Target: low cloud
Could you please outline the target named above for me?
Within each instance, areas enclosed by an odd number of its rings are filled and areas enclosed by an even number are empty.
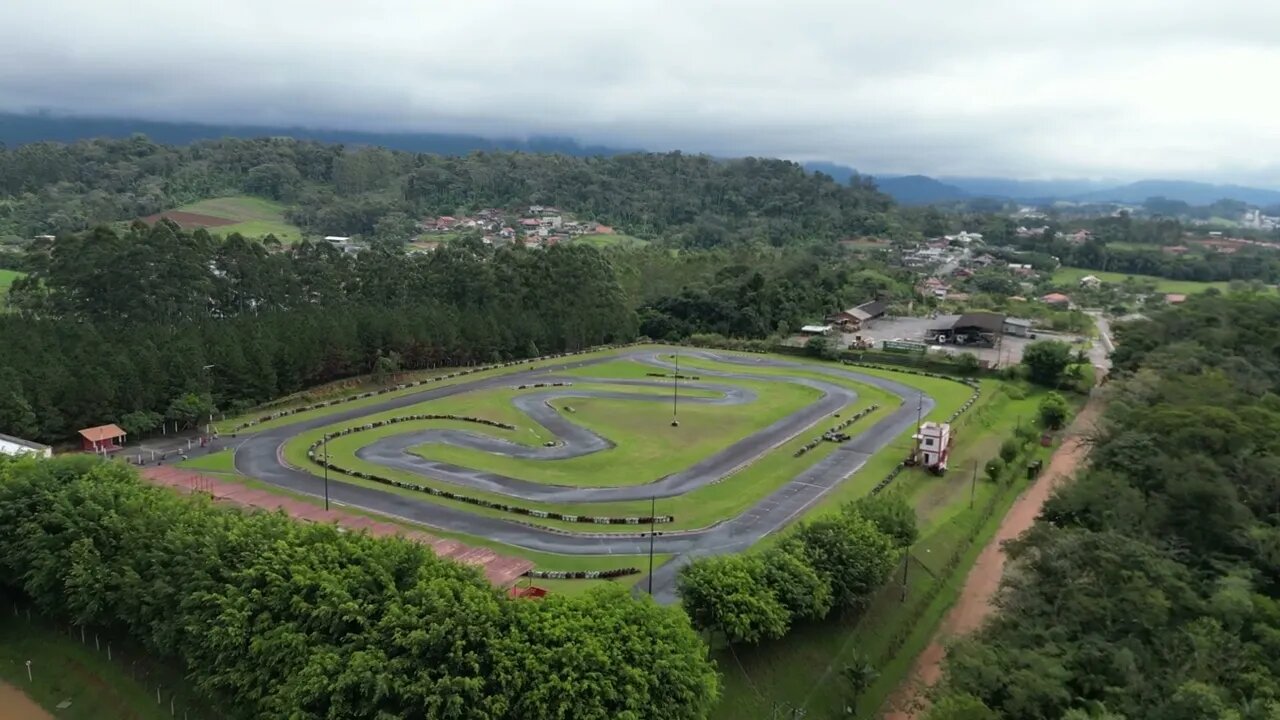
[[[1048,0],[1032,3],[997,0],[888,2],[631,1],[449,1],[224,0],[217,4],[156,0],[120,5],[86,0],[15,0],[0,28],[0,109],[58,111],[146,118],[386,130],[429,130],[511,135],[558,134],[626,146],[837,161],[871,172],[1046,177],[1174,177],[1280,185],[1280,97],[1272,89],[1280,61],[1280,4],[1249,0]]]

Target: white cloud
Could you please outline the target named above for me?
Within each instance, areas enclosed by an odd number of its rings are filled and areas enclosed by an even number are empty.
[[[1273,90],[1280,63],[1280,4],[1256,0],[967,0],[856,1],[596,0],[379,0],[358,3],[318,0],[135,1],[126,6],[94,0],[13,0],[0,27],[0,110],[47,108],[94,114],[370,129],[423,129],[506,134],[556,133],[631,146],[839,161],[867,171],[955,175],[1183,177],[1280,185],[1280,95]]]

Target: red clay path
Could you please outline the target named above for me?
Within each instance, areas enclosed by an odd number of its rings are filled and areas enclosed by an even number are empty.
[[[1032,526],[1041,509],[1058,485],[1073,476],[1086,460],[1089,448],[1083,437],[1093,426],[1101,410],[1100,402],[1091,399],[1070,426],[1061,445],[1053,455],[1045,473],[1018,498],[1004,518],[996,534],[984,548],[970,572],[959,597],[946,616],[930,643],[917,659],[910,677],[897,690],[887,706],[892,709],[883,716],[883,720],[917,720],[927,709],[926,691],[941,679],[946,644],[950,638],[975,631],[995,609],[992,602],[999,587],[1006,559],[1002,543],[1016,538]]]
[[[438,537],[390,523],[378,521],[366,516],[339,510],[327,510],[302,500],[252,488],[206,475],[168,466],[151,466],[139,468],[140,475],[151,483],[187,493],[201,492],[209,494],[216,500],[233,504],[272,511],[279,509],[296,519],[322,523],[335,523],[350,530],[363,530],[374,536],[399,536],[430,546],[436,555],[466,564],[479,566],[487,579],[497,587],[509,587],[535,564],[523,559],[501,555],[487,548],[471,547],[457,541]]]

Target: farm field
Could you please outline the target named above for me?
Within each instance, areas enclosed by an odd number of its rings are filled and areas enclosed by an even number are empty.
[[[1069,287],[1077,287],[1081,278],[1092,275],[1107,283],[1122,284],[1129,276],[1140,281],[1154,281],[1157,292],[1181,294],[1195,294],[1211,287],[1226,291],[1230,287],[1230,282],[1201,282],[1169,279],[1151,276],[1098,271],[1069,267],[1063,267],[1055,271],[1052,277],[1053,282]]]
[[[249,238],[260,239],[271,233],[282,243],[287,244],[299,242],[302,238],[301,230],[287,221],[284,216],[285,206],[274,201],[248,196],[231,196],[202,200],[146,219],[152,222],[160,216],[168,216],[184,228],[204,227],[212,233],[222,235],[237,233]]]
[[[583,235],[573,239],[573,243],[589,244],[598,247],[621,246],[627,247],[636,246],[647,245],[648,241],[628,235],[622,234],[601,234],[593,233]]]
[[[14,281],[24,276],[26,274],[17,271],[5,269],[0,269],[0,312],[8,305],[8,294],[10,287]]]

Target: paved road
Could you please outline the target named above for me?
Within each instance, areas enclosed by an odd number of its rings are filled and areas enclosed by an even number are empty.
[[[655,539],[639,534],[594,535],[558,532],[509,519],[475,514],[459,508],[331,479],[330,496],[334,501],[446,530],[479,536],[536,551],[580,555],[644,555],[652,542],[655,553],[680,556],[654,572],[654,596],[661,602],[675,601],[674,581],[677,570],[693,556],[740,551],[786,525],[859,468],[876,452],[914,425],[919,397],[926,413],[934,407],[934,401],[913,388],[894,381],[841,368],[810,365],[772,358],[752,358],[698,351],[687,354],[749,368],[798,368],[810,373],[853,379],[885,390],[905,399],[901,406],[861,432],[818,463],[813,464],[740,515],[698,531],[660,533]],[[287,466],[282,459],[283,444],[301,432],[445,397],[485,389],[548,381],[558,371],[583,367],[624,357],[663,367],[671,365],[653,351],[634,350],[608,357],[574,361],[557,367],[528,370],[413,393],[268,430],[247,437],[236,446],[235,465],[241,473],[296,492],[318,495],[323,491],[320,477]],[[708,459],[704,475],[687,475],[684,482],[702,484],[718,481],[724,475],[713,475],[724,467],[735,468],[752,456],[741,442]],[[698,369],[699,375],[778,380],[778,376],[754,375],[748,370],[721,373]],[[756,442],[765,444],[766,451],[785,439],[757,437]],[[813,382],[853,394],[845,388],[802,378],[786,378],[790,382]],[[827,395],[817,402],[838,402],[833,395]],[[776,434],[789,431],[774,424]]]

